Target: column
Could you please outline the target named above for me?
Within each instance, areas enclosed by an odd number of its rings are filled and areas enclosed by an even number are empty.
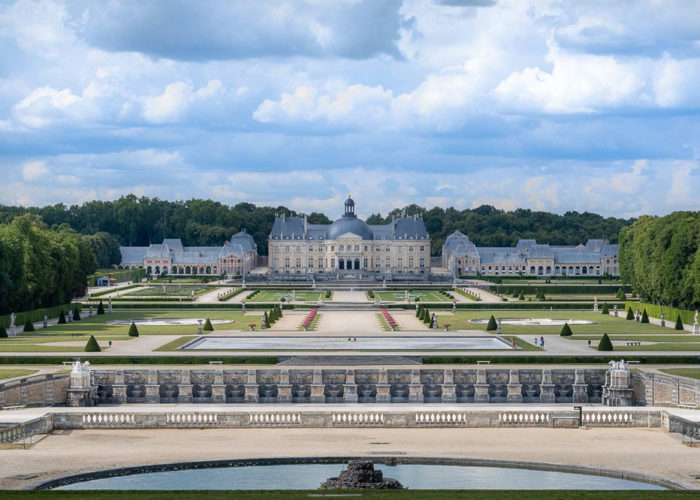
[[[575,380],[573,386],[573,403],[588,403],[588,397],[587,390],[588,386],[585,381],[584,374],[584,370],[580,369],[575,369]]]
[[[322,376],[322,371],[319,369],[315,369],[313,372],[313,376],[312,380],[310,400],[311,403],[325,403],[325,396],[324,391],[325,387],[323,383]]]
[[[182,370],[180,373],[180,382],[178,390],[178,403],[193,403],[191,376],[189,370]]]
[[[411,381],[409,387],[409,401],[412,402],[423,403],[424,401],[423,386],[420,379],[420,371],[416,369],[411,371]]]
[[[556,398],[554,390],[555,386],[552,382],[550,369],[542,369],[542,382],[540,386],[540,403],[554,403]]]
[[[519,370],[515,369],[511,369],[509,373],[509,382],[507,386],[507,402],[522,403],[523,399],[522,394],[522,385],[519,379]]]
[[[146,403],[153,404],[160,403],[160,387],[158,383],[158,370],[149,370],[147,375],[146,394]]]
[[[288,370],[280,370],[280,377],[278,385],[278,397],[277,399],[278,403],[292,403],[292,393],[291,391],[292,387],[289,381],[289,374]]]
[[[259,392],[257,380],[256,375],[256,370],[252,369],[247,371],[247,378],[245,386],[245,403],[257,403],[259,400]]]
[[[489,386],[486,375],[486,371],[483,369],[477,369],[477,380],[474,386],[475,388],[474,403],[487,403],[491,400],[488,392]]]
[[[358,403],[357,386],[355,380],[354,370],[347,370],[346,373],[345,382],[343,386],[343,401],[347,403]]]
[[[442,402],[456,402],[456,386],[454,383],[454,374],[452,369],[444,369],[444,375],[442,387]]]
[[[219,369],[214,371],[214,382],[211,387],[212,387],[212,402],[217,403],[226,402],[225,388],[223,370]]]
[[[383,402],[391,402],[390,387],[388,380],[388,373],[386,369],[382,368],[379,371],[377,387],[376,403]]]
[[[124,370],[115,370],[115,379],[112,388],[113,396],[113,400],[121,404],[125,404],[127,400],[126,391],[126,385],[124,379]]]

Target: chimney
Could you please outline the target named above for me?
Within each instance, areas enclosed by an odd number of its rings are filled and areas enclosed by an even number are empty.
[[[308,219],[306,214],[304,215],[303,224],[303,233],[305,239],[307,236],[307,229]]]
[[[281,218],[282,222],[285,222],[286,216],[286,214],[284,213],[282,213]]]

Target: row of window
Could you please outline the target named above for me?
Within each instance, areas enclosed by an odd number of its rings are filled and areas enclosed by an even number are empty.
[[[339,245],[339,251],[353,251],[353,245],[347,245],[347,250],[345,245]],[[360,252],[360,245],[354,245],[354,252]],[[398,245],[398,253],[403,253],[403,245]],[[414,251],[414,246],[409,244],[408,249],[409,253]],[[296,253],[301,251],[301,245],[296,245],[295,249]],[[309,253],[314,251],[314,245],[309,245],[308,249]],[[274,245],[274,252],[279,252],[280,245]],[[318,252],[324,252],[323,245],[318,245]],[[425,252],[425,246],[420,244],[419,249],[421,252]],[[375,252],[381,252],[381,246],[375,246]],[[291,247],[289,245],[285,245],[285,252],[289,252]],[[385,250],[386,252],[390,252],[391,246],[386,245]],[[330,251],[335,251],[335,245],[330,245]],[[364,249],[365,252],[369,251],[369,247],[365,244]]]
[[[328,267],[329,259],[317,258],[317,268],[322,269]],[[382,258],[372,259],[375,268],[380,270],[382,262]],[[363,258],[363,269],[369,269],[371,264],[369,258]],[[279,258],[273,258],[273,268],[280,268]],[[291,266],[290,258],[284,258],[284,268],[290,268]],[[313,269],[314,267],[314,258],[308,258],[308,268]],[[336,258],[330,258],[330,268],[335,269],[336,267]],[[301,268],[302,259],[297,257],[294,268]],[[408,268],[413,268],[415,263],[413,258],[408,258]],[[419,258],[419,268],[425,268],[425,258]],[[338,264],[339,268],[345,268],[344,265],[346,261],[343,259],[338,259]],[[397,261],[397,267],[402,268],[404,263],[403,259],[399,258]],[[385,267],[391,267],[391,258],[385,258]],[[348,264],[352,263],[352,259],[347,259]],[[355,262],[359,262],[358,258]]]

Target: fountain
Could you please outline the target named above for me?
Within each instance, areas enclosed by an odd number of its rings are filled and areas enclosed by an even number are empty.
[[[347,470],[341,471],[338,477],[329,478],[325,482],[321,484],[320,489],[403,489],[401,483],[395,479],[389,478],[384,478],[381,470],[375,470],[373,462],[367,461],[356,460],[349,462]]]

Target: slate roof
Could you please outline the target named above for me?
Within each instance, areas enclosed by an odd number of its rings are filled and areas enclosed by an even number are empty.
[[[235,234],[231,237],[229,241],[230,245],[240,245],[244,251],[257,251],[257,246],[253,237],[244,230]]]
[[[342,217],[330,224],[307,224],[307,230],[305,236],[303,217],[276,217],[270,235],[270,239],[287,240],[298,240],[305,239],[317,240],[334,239],[349,232],[360,236],[364,239],[381,240],[408,239],[430,239],[422,217],[405,217],[399,218],[386,225],[369,225],[360,219],[351,217]]]
[[[126,264],[142,264],[148,247],[120,247],[121,257],[122,255],[121,263]]]

